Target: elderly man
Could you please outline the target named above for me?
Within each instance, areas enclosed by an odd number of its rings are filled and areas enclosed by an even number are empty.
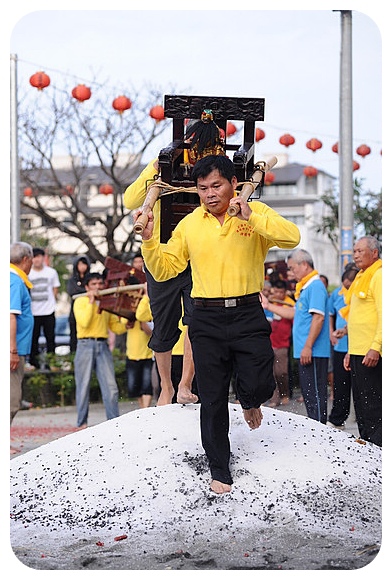
[[[261,202],[247,202],[235,193],[237,182],[234,164],[227,156],[209,155],[199,160],[193,168],[192,175],[202,204],[179,222],[167,244],[160,244],[153,234],[153,212],[149,213],[149,221],[143,233],[142,253],[149,270],[158,281],[171,279],[183,271],[189,262],[191,266],[194,307],[189,329],[201,406],[201,439],[208,459],[212,478],[210,489],[218,494],[230,492],[232,481],[229,466],[230,457],[228,395],[233,370],[237,373],[237,396],[242,407],[245,421],[251,429],[259,428],[262,420],[261,404],[271,397],[275,387],[273,372],[273,352],[270,340],[270,326],[261,307],[259,295],[263,285],[264,271],[263,265],[269,249],[275,246],[288,249],[297,246],[300,238],[298,227]],[[227,209],[234,204],[240,212],[234,217],[228,216]]]
[[[24,374],[25,358],[30,352],[34,322],[31,306],[30,290],[32,285],[28,278],[32,265],[33,255],[33,249],[30,244],[23,242],[14,242],[10,248],[10,424],[20,408],[22,396],[22,385]],[[11,448],[11,453],[15,453],[19,450]]]
[[[347,321],[348,345],[348,351],[344,359],[344,368],[351,371],[351,380],[354,405],[358,427],[361,438],[382,447],[382,261],[380,257],[380,244],[374,236],[364,236],[357,241],[354,246],[353,256],[355,264],[360,270],[345,297],[347,307],[340,312]]]
[[[288,258],[287,263],[289,270],[297,281],[295,294],[296,304],[294,309],[267,302],[263,297],[263,305],[272,312],[286,318],[293,318],[293,355],[298,361],[299,381],[307,412],[309,418],[319,421],[325,425],[327,421],[327,409],[328,393],[327,389],[328,363],[330,352],[329,325],[328,294],[324,284],[314,266],[312,257],[306,250],[298,249],[293,251]]]

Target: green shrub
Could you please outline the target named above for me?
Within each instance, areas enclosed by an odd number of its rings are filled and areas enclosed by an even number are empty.
[[[67,355],[60,355],[49,353],[45,353],[41,355],[42,359],[42,369],[37,369],[33,371],[25,373],[23,385],[23,398],[33,403],[33,405],[42,407],[75,405],[75,382],[73,369],[74,359],[74,352]],[[113,349],[113,359],[116,379],[119,391],[119,400],[127,399],[126,355],[118,349]],[[101,402],[102,400],[98,381],[95,372],[93,371],[90,383],[90,402]]]

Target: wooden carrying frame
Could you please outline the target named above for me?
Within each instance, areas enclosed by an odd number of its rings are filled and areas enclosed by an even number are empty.
[[[105,260],[106,275],[104,291],[113,290],[113,292],[101,295],[98,312],[104,310],[125,318],[131,321],[135,321],[135,313],[138,305],[143,295],[143,289],[139,288],[134,290],[121,291],[121,287],[129,286],[132,282],[132,278],[137,280],[141,285],[147,281],[144,272],[136,269],[127,264],[108,256]]]
[[[164,100],[165,117],[173,119],[173,140],[169,145],[161,150],[158,157],[162,181],[174,187],[194,188],[196,184],[191,180],[192,170],[184,161],[184,149],[188,145],[183,143],[187,119],[194,119],[199,120],[204,109],[210,109],[213,114],[214,122],[226,132],[227,120],[243,121],[243,143],[233,144],[224,143],[225,151],[234,151],[232,160],[234,164],[238,181],[243,182],[252,176],[254,169],[254,149],[255,121],[264,121],[264,110],[265,98],[259,98],[165,95]],[[196,208],[200,203],[197,193],[180,192],[161,197],[161,242],[167,242],[174,228],[181,219]]]

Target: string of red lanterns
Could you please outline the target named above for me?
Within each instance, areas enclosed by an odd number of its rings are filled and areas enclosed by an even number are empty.
[[[51,81],[50,77],[43,71],[38,71],[30,77],[29,81],[32,86],[40,91],[49,86]],[[85,101],[91,98],[91,89],[82,83],[72,89],[72,97],[81,102]],[[132,107],[132,101],[123,94],[113,100],[112,107],[121,114]],[[161,105],[156,105],[150,109],[149,116],[158,122],[165,118],[164,109]],[[291,146],[295,143],[295,139],[291,134],[287,133],[279,137],[279,143],[287,147]],[[322,142],[315,137],[306,142],[306,147],[314,152],[322,148]],[[355,149],[357,154],[364,158],[371,153],[371,148],[364,143]],[[232,122],[228,121],[226,128],[226,136],[232,136],[237,132],[237,128]],[[265,138],[265,133],[261,128],[256,128],[255,133],[255,141],[258,142]],[[339,145],[337,141],[332,147],[332,152],[339,153]],[[359,170],[360,166],[355,160],[353,163],[353,171]]]

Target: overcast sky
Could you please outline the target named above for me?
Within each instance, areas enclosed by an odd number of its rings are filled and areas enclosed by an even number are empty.
[[[91,86],[93,79],[100,79],[113,89],[113,98],[129,88],[129,96],[132,100],[132,87],[140,88],[147,84],[162,89],[162,105],[164,94],[171,93],[173,85],[178,93],[200,95],[265,97],[265,122],[257,124],[267,133],[265,139],[257,144],[255,156],[259,160],[272,153],[288,153],[289,161],[313,165],[338,177],[338,155],[330,149],[339,138],[339,107],[341,28],[341,13],[332,9],[327,2],[318,2],[322,9],[313,10],[301,9],[301,2],[295,4],[296,10],[204,10],[205,2],[198,2],[199,10],[152,10],[150,2],[148,10],[122,10],[124,2],[113,3],[115,10],[85,10],[89,2],[67,2],[67,10],[51,10],[53,5],[48,2],[32,2],[24,12],[19,8],[10,23],[10,52],[18,56],[18,83],[24,89],[29,88],[28,79],[35,72],[43,69],[58,85],[68,78],[71,91],[77,81]],[[380,12],[376,22],[368,9],[367,13],[352,10],[353,92],[353,154],[361,166],[354,177],[363,178],[365,189],[380,191],[381,183],[381,49]],[[288,131],[297,139],[294,146],[286,148],[279,144],[279,137]],[[304,145],[312,136],[323,142],[323,148],[314,153]],[[371,154],[363,159],[354,152],[363,142],[371,148]],[[247,2],[249,6],[263,7],[263,3]],[[218,2],[213,4],[218,8],[225,3]]]

